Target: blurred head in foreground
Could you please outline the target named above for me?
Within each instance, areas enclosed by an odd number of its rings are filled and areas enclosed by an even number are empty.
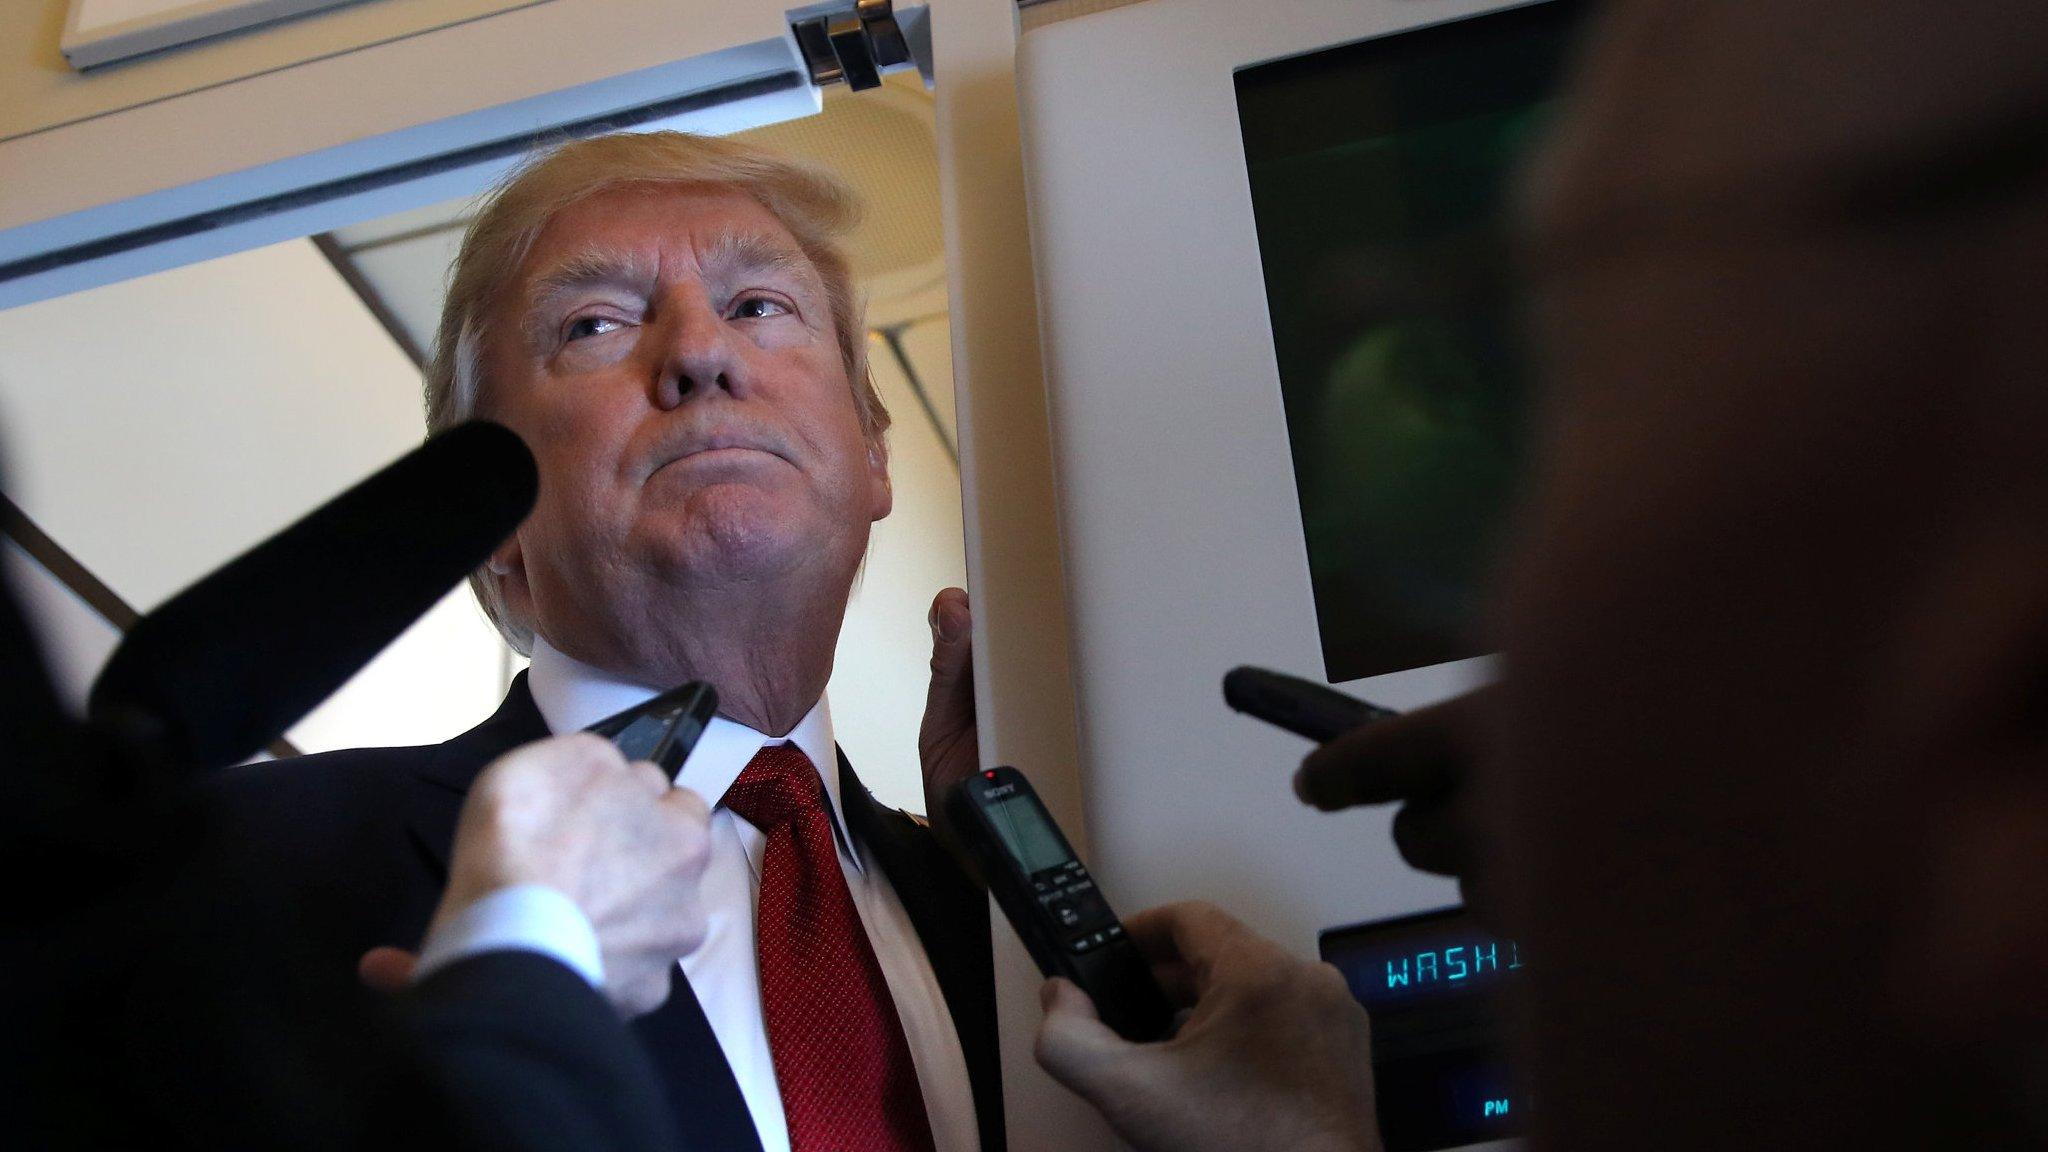
[[[1536,495],[1512,562],[1500,621],[1510,666],[1496,738],[1504,759],[1487,803],[1502,840],[1504,911],[1541,966],[1529,1002],[1527,1062],[1546,1147],[1982,1147],[2019,1142],[2048,1064],[2048,570],[2048,6],[1825,1],[1786,5],[1694,0],[1620,7],[1584,63],[1575,111],[1535,174],[1533,256],[1548,394]]]

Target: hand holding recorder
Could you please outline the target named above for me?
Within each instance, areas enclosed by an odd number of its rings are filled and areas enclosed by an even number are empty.
[[[1053,1077],[1088,1100],[1138,1152],[1378,1152],[1368,1018],[1334,967],[1297,958],[1212,905],[1197,902],[1170,905],[1133,915],[1127,931],[1176,1005],[1192,1009],[1174,1037],[1161,1043],[1132,1044],[1103,1023],[1091,999],[1065,980],[1050,980],[1041,996],[1047,1012],[1036,1042],[1036,1059]]]
[[[1419,870],[1458,878],[1465,903],[1484,919],[1490,907],[1483,837],[1475,830],[1475,767],[1483,753],[1486,726],[1498,692],[1492,685],[1403,715],[1353,698],[1323,685],[1263,669],[1242,666],[1225,677],[1225,697],[1230,706],[1321,744],[1305,758],[1293,781],[1296,795],[1322,812],[1382,803],[1399,803],[1391,832],[1402,857]]]

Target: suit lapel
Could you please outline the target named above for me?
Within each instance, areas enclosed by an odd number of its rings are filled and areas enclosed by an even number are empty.
[[[694,1152],[759,1152],[760,1142],[733,1073],[679,963],[672,971],[671,995],[660,1009],[630,1023],[663,1084],[682,1136],[679,1147]],[[415,773],[417,783],[408,820],[408,829],[439,883],[444,885],[459,811],[475,779],[489,763],[512,748],[550,736],[522,672],[516,677],[499,709],[486,721],[436,748],[433,755]]]
[[[473,781],[492,760],[511,749],[550,735],[533,699],[523,671],[514,680],[500,708],[481,724],[435,748],[431,757],[415,772],[417,784],[407,826],[437,879],[445,883],[448,857],[461,805]]]
[[[923,944],[955,1026],[967,1065],[983,1152],[1001,1152],[1005,1145],[987,893],[971,881],[925,825],[909,815],[880,805],[858,780],[842,750],[839,755],[841,806],[853,836],[866,847],[891,882]]]

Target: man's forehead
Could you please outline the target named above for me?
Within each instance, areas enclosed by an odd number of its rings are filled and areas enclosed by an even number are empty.
[[[569,283],[598,280],[650,283],[660,275],[690,271],[708,276],[743,271],[774,271],[816,281],[816,271],[786,226],[764,206],[740,190],[689,186],[613,189],[590,196],[561,210],[543,229],[522,267],[523,295],[531,299]]]

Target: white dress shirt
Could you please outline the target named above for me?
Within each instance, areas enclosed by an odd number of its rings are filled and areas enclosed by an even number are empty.
[[[766,837],[754,826],[717,803],[757,751],[766,744],[795,743],[819,770],[829,804],[842,869],[902,1024],[919,1081],[937,1152],[979,1152],[978,1127],[965,1058],[934,971],[906,911],[886,875],[853,840],[844,823],[837,755],[828,707],[822,698],[785,737],[769,737],[723,717],[714,718],[675,780],[713,805],[710,854],[699,892],[709,927],[703,946],[680,961],[742,1092],[765,1152],[790,1152],[788,1130],[764,1025],[755,937],[755,918]],[[538,888],[537,909],[510,888],[480,902],[477,917],[459,917],[429,939],[422,952],[421,974],[463,955],[496,948],[523,948],[553,954],[601,985],[601,970],[590,966],[593,937],[580,911],[565,928],[558,893]],[[572,659],[536,638],[528,686],[551,733],[573,732],[651,698],[659,689],[620,680]]]

